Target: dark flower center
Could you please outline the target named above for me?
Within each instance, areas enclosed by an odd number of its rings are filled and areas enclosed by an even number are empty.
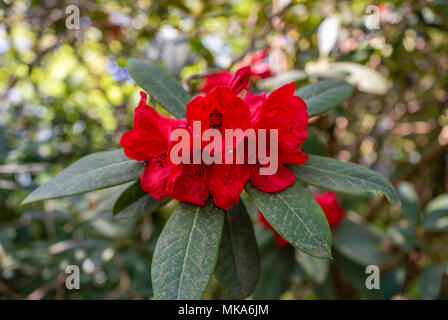
[[[161,152],[156,158],[156,163],[162,168],[164,168],[168,166],[167,158],[167,154],[163,152]]]
[[[215,109],[214,110],[212,113],[209,113],[209,118],[210,120],[208,125],[210,129],[211,128],[221,130],[222,126],[222,114],[220,113]]]

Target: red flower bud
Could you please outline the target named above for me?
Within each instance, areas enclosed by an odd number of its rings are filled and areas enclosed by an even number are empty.
[[[251,67],[247,66],[239,69],[234,75],[229,82],[229,86],[236,95],[238,94],[244,89],[248,87],[250,76],[250,68]]]

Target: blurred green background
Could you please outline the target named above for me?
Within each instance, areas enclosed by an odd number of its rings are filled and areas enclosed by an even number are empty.
[[[256,209],[251,209],[262,254],[262,276],[254,298],[315,299],[387,299],[394,298],[427,299],[448,298],[448,156],[448,3],[442,0],[414,1],[305,1],[261,0],[114,1],[0,0],[0,299],[151,299],[150,265],[156,239],[173,206],[170,202],[158,212],[127,220],[116,220],[111,217],[111,209],[123,186],[85,195],[19,207],[27,194],[74,161],[90,153],[118,148],[121,135],[130,128],[139,90],[124,67],[127,59],[132,57],[160,62],[194,94],[201,81],[200,75],[223,68],[232,68],[248,54],[268,47],[269,54],[265,61],[277,76],[254,82],[253,90],[271,89],[289,81],[296,81],[298,87],[320,79],[343,78],[357,86],[351,99],[324,116],[312,119],[305,148],[308,152],[359,163],[388,177],[398,189],[402,205],[392,208],[382,197],[368,198],[339,197],[348,213],[340,230],[333,230],[337,243],[334,262],[309,261],[291,248],[276,248],[271,233],[256,222]],[[364,284],[368,263],[381,266],[381,290],[366,290]],[[81,290],[65,289],[65,267],[72,264],[81,268]],[[75,4],[80,10],[79,29],[67,29],[66,20],[72,12],[65,9]],[[216,282],[212,280],[206,298],[228,298]],[[366,20],[379,17],[379,29],[367,29]],[[376,5],[373,15],[365,8]]]

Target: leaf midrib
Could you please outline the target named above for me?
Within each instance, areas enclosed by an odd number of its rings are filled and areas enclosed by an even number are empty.
[[[182,267],[179,280],[179,285],[177,294],[177,298],[178,300],[181,293],[181,288],[183,280],[184,271],[185,271],[186,260],[188,256],[191,240],[193,232],[194,231],[197,219],[200,209],[200,207],[199,206],[196,210],[195,215],[190,233],[188,241],[187,246],[182,265]]]

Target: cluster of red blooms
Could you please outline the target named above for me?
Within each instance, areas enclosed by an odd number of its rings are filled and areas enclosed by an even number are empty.
[[[267,96],[265,92],[259,95],[247,91],[243,98],[239,97],[240,92],[248,87],[250,76],[264,77],[271,74],[261,60],[266,54],[265,50],[253,56],[249,62],[251,66],[243,66],[234,75],[226,72],[219,77],[207,76],[201,89],[206,92],[204,96],[196,96],[186,105],[186,119],[174,119],[159,114],[146,103],[146,94],[141,91],[141,100],[135,111],[133,128],[122,136],[121,141],[125,154],[132,159],[145,162],[145,169],[141,179],[142,188],[152,196],[159,199],[168,195],[177,200],[197,205],[204,205],[209,196],[213,197],[214,204],[224,209],[228,209],[238,201],[241,192],[249,179],[253,186],[265,192],[275,192],[283,190],[295,182],[295,175],[282,164],[303,164],[308,156],[299,148],[307,137],[308,114],[305,102],[299,96],[294,96],[295,84],[291,83],[280,87]],[[170,140],[170,134],[173,129],[182,128],[192,132],[193,121],[200,121],[202,133],[207,129],[214,128],[223,133],[225,129],[240,129],[244,131],[249,128],[255,129],[278,130],[278,169],[275,175],[259,175],[259,162],[255,164],[173,164],[170,160],[170,151],[173,144]],[[224,82],[213,82],[217,79],[222,80],[224,74],[229,78]]]
[[[312,195],[321,207],[327,219],[329,225],[331,229],[337,226],[342,219],[345,213],[344,209],[340,206],[337,198],[334,192],[329,191]],[[272,230],[274,234],[276,243],[280,246],[285,246],[289,244],[283,237],[276,232],[263,215],[259,210],[259,218],[261,223],[265,226]]]

